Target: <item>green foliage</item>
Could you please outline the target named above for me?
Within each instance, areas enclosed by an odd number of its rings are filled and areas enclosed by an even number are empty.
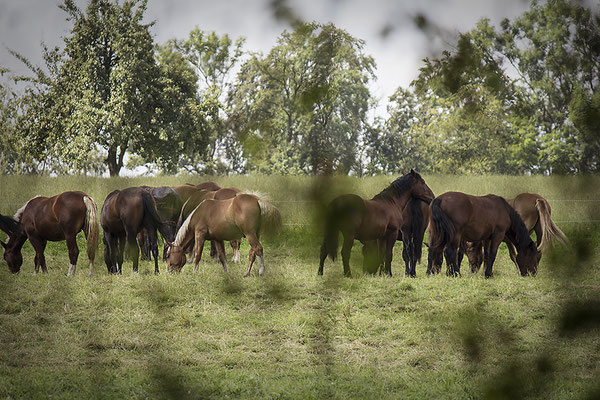
[[[366,116],[372,98],[366,85],[373,76],[374,60],[362,53],[363,42],[330,24],[324,26],[314,23],[299,25],[292,33],[284,32],[280,37],[276,46],[265,56],[256,53],[242,67],[237,80],[229,95],[231,107],[231,127],[239,136],[248,159],[247,170],[283,173],[317,173],[325,171],[335,171],[346,173],[356,168],[356,157],[359,138],[366,128]]]

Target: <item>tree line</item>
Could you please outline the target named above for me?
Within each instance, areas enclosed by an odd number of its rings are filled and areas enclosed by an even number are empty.
[[[577,2],[565,0],[533,1],[526,13],[495,26],[483,18],[472,31],[460,33],[455,47],[434,58],[427,59],[409,88],[399,87],[388,100],[387,117],[369,117],[377,103],[368,87],[375,78],[375,60],[364,52],[364,42],[332,24],[296,22],[290,31],[283,31],[268,54],[246,50],[244,40],[195,28],[186,38],[155,44],[150,32],[153,23],[143,23],[148,0],[91,0],[85,9],[79,9],[73,0],[63,0],[61,6],[73,27],[59,48],[42,47],[44,66],[38,66],[13,51],[32,73],[28,76],[16,76],[0,66],[4,80],[0,87],[0,174],[78,173],[119,175],[124,166],[148,165],[158,172],[170,174],[182,171],[205,174],[253,173],[302,174],[333,173],[363,175],[398,173],[413,167],[423,173],[472,173],[531,174],[597,172],[600,167],[600,29],[600,13]],[[6,80],[24,84],[25,90],[15,90]]]

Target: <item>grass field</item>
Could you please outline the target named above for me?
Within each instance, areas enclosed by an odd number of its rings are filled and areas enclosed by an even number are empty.
[[[197,274],[186,264],[181,274],[155,276],[150,262],[141,263],[139,274],[132,274],[130,261],[124,264],[122,277],[108,275],[99,251],[94,276],[87,276],[85,252],[81,250],[77,275],[67,279],[68,260],[65,243],[49,243],[46,253],[50,274],[33,275],[33,249],[25,245],[22,273],[11,275],[4,261],[0,262],[0,398],[263,398],[276,399],[371,398],[376,399],[483,398],[532,399],[597,398],[600,394],[600,286],[599,223],[558,223],[574,243],[571,250],[560,249],[543,258],[537,278],[520,278],[502,244],[491,280],[464,272],[462,278],[425,277],[425,259],[417,269],[417,279],[404,278],[400,244],[395,247],[392,279],[361,275],[360,245],[354,247],[351,262],[353,278],[343,278],[341,262],[326,261],[324,277],[316,276],[320,238],[314,201],[325,200],[346,190],[371,197],[390,183],[392,177],[348,178],[320,181],[304,177],[233,176],[213,178],[222,185],[263,192],[281,209],[286,227],[278,236],[264,239],[266,276],[242,279],[245,265],[231,265],[229,276],[206,253]],[[494,193],[510,197],[522,192],[537,192],[552,200],[600,200],[600,177],[585,177],[425,176],[436,195],[453,189],[474,194]],[[100,202],[114,189],[143,184],[169,185],[206,180],[198,177],[173,177],[108,179],[76,177],[51,178],[0,176],[0,214],[10,214],[34,195],[51,195],[67,190],[83,190]],[[600,220],[600,203],[552,201],[553,219],[560,221]],[[243,242],[242,258],[248,255],[248,244]],[[80,236],[80,250],[86,245]]]

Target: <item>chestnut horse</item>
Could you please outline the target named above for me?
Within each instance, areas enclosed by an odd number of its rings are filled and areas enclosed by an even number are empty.
[[[384,264],[384,271],[391,276],[391,266],[393,247],[400,234],[403,221],[402,213],[407,203],[411,197],[420,199],[428,203],[434,198],[434,194],[420,175],[411,169],[411,172],[395,180],[385,189],[370,200],[366,200],[357,195],[347,194],[339,196],[330,203],[326,212],[325,225],[325,234],[320,253],[319,275],[323,274],[324,262],[328,255],[334,262],[337,255],[338,247],[338,235],[340,231],[344,238],[342,253],[344,276],[351,276],[349,261],[354,240],[359,240],[364,244],[368,242],[376,241]]]
[[[513,243],[517,250],[516,261],[523,276],[530,274],[535,275],[537,250],[521,217],[502,197],[493,195],[479,196],[474,196],[458,192],[447,192],[436,198],[430,205],[431,214],[430,219],[430,249],[434,254],[444,252],[448,268],[448,275],[456,276],[460,274],[460,268],[457,262],[457,252],[461,240],[483,242],[484,250],[485,276],[488,278],[492,276],[492,267],[496,257],[498,247],[505,237]]]
[[[12,273],[18,273],[23,262],[21,250],[27,238],[34,248],[36,253],[34,260],[34,272],[38,273],[40,266],[44,273],[48,273],[44,253],[47,241],[66,241],[70,264],[67,276],[75,275],[79,251],[77,244],[76,237],[79,232],[83,231],[87,241],[87,254],[89,261],[89,273],[93,274],[93,265],[96,251],[98,247],[99,229],[96,204],[91,197],[81,191],[68,191],[52,197],[45,197],[39,196],[30,200],[16,212],[14,219],[3,216],[0,226],[9,236],[6,243],[0,242],[5,249],[4,257]]]
[[[537,260],[538,265],[542,253],[551,248],[554,240],[558,241],[564,245],[568,245],[568,239],[551,218],[551,208],[547,200],[539,194],[523,193],[507,201],[517,212],[522,218],[529,233],[536,232],[536,243],[538,251]],[[481,256],[482,248],[481,243],[469,243],[467,247],[467,254],[472,272],[477,272],[481,265],[483,257]],[[516,260],[516,253],[514,247],[510,241],[505,239],[509,252],[510,257],[514,264],[518,267]]]
[[[227,187],[225,188],[221,188],[215,191],[209,190],[200,190],[189,197],[182,207],[177,224],[177,229],[179,229],[183,223],[183,222],[189,215],[202,201],[207,199],[224,200],[232,198],[241,193],[240,189],[233,187]],[[241,240],[234,240],[229,242],[233,250],[233,263],[240,263],[241,259],[240,252]],[[214,257],[217,253],[214,241],[211,241],[211,257]],[[213,182],[205,182],[209,184]],[[190,252],[193,249],[189,249]]]
[[[165,239],[171,235],[166,226],[160,219],[154,199],[147,191],[139,187],[131,187],[121,190],[115,190],[108,195],[102,207],[100,219],[104,234],[104,258],[109,273],[122,273],[123,256],[126,244],[127,251],[133,262],[133,271],[138,272],[138,264],[139,250],[136,240],[137,234],[144,228],[146,229],[155,261],[155,273],[159,273],[158,264],[157,228]]]
[[[259,275],[263,275],[264,269],[263,248],[259,240],[261,231],[275,231],[281,227],[281,219],[279,211],[271,204],[254,195],[243,193],[227,200],[206,199],[199,204],[186,219],[178,231],[175,241],[170,244],[167,262],[167,270],[180,272],[186,261],[185,249],[195,242],[194,251],[194,271],[198,271],[198,263],[200,262],[205,240],[215,240],[218,256],[225,272],[228,272],[227,263],[224,250],[224,241],[239,240],[243,235],[247,238],[250,245],[249,262],[245,277],[249,277],[254,260],[259,258]]]

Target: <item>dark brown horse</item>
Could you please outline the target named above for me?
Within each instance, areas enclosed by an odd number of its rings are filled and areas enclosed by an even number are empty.
[[[551,218],[551,208],[547,200],[539,194],[523,193],[507,201],[517,212],[522,218],[529,233],[536,232],[536,243],[538,251],[537,260],[538,265],[542,253],[552,247],[554,241],[556,240],[564,245],[568,245],[568,239]],[[481,266],[482,260],[482,244],[476,243],[470,243],[467,247],[467,254],[472,271],[477,272]],[[510,257],[513,262],[518,267],[516,259],[516,251],[510,240],[505,239],[509,252]]]
[[[185,249],[195,242],[194,251],[194,271],[198,271],[198,263],[200,262],[205,240],[215,240],[219,259],[225,272],[228,272],[224,248],[224,241],[238,240],[245,235],[250,245],[249,262],[245,277],[249,277],[255,258],[259,258],[259,275],[263,275],[264,269],[263,248],[259,240],[261,232],[278,230],[281,225],[281,218],[278,210],[271,204],[253,195],[247,194],[240,194],[227,200],[219,200],[207,199],[201,202],[186,219],[178,231],[175,241],[171,244],[168,255],[167,266],[168,271],[180,271],[186,262]]]
[[[241,193],[240,189],[233,187],[228,187],[224,188],[221,188],[215,191],[205,190],[204,189],[200,190],[189,197],[182,207],[177,224],[177,229],[179,229],[183,223],[183,222],[200,203],[206,199],[223,200],[230,199]],[[241,263],[240,249],[241,245],[241,240],[234,240],[229,242],[233,250],[233,263]],[[217,252],[214,241],[211,241],[211,257],[216,256]],[[187,249],[190,251],[193,249]]]
[[[433,193],[419,174],[412,170],[411,172],[397,179],[381,192],[370,200],[366,200],[354,194],[341,195],[333,200],[328,207],[325,220],[325,236],[321,248],[318,274],[323,275],[324,262],[328,255],[334,261],[337,255],[339,231],[344,238],[342,253],[344,272],[345,276],[352,276],[349,264],[350,254],[355,239],[364,243],[372,241],[377,241],[379,249],[379,254],[383,255],[384,271],[391,276],[391,266],[393,246],[398,238],[403,222],[402,212],[411,197],[417,198],[429,203],[434,197]]]
[[[30,200],[16,212],[14,219],[3,216],[0,226],[9,236],[6,243],[0,242],[5,249],[4,256],[11,272],[18,273],[23,262],[21,250],[27,238],[34,248],[36,253],[34,260],[34,270],[36,274],[41,266],[43,272],[48,273],[44,253],[47,241],[66,241],[70,263],[68,274],[70,276],[75,274],[79,251],[76,240],[77,233],[83,231],[87,241],[87,254],[89,261],[89,273],[93,274],[93,265],[96,251],[98,247],[99,229],[96,204],[92,198],[80,191],[68,191],[59,195],[48,197],[39,196]]]
[[[404,242],[402,254],[403,259],[405,263],[405,275],[411,277],[416,277],[416,263],[421,261],[423,240],[429,219],[429,208],[428,203],[416,198],[411,198],[407,204],[403,211],[403,223],[401,229],[401,237],[398,238]]]
[[[127,253],[133,261],[133,271],[137,273],[138,265],[139,249],[135,238],[142,228],[146,228],[155,261],[155,273],[159,273],[158,264],[157,229],[162,233],[163,237],[168,238],[170,234],[165,224],[161,221],[153,198],[148,191],[138,187],[131,187],[121,190],[115,190],[108,195],[103,205],[101,213],[101,225],[104,231],[104,258],[109,273],[122,273],[123,256],[127,244]]]
[[[485,274],[488,278],[492,276],[492,267],[496,257],[498,246],[506,237],[514,244],[517,250],[516,261],[523,276],[536,273],[536,260],[537,250],[519,214],[501,197],[493,195],[481,196],[473,196],[458,192],[447,192],[436,198],[430,205],[431,212],[430,223],[430,247],[432,252],[438,254],[443,251],[447,262],[449,275],[456,276],[460,274],[460,269],[457,262],[457,252],[461,240],[483,242],[484,250]]]
[[[183,202],[176,190],[171,187],[165,186],[156,187],[140,186],[150,193],[154,199],[159,217],[163,223],[165,229],[168,233],[167,240],[173,241],[177,230],[177,223],[183,204]],[[141,251],[141,259],[151,260],[151,247],[150,236],[146,229],[142,228],[138,235],[138,241]],[[166,261],[167,242],[165,242],[163,248],[163,261]]]

